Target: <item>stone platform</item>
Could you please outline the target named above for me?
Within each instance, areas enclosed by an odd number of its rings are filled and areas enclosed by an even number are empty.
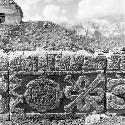
[[[122,117],[125,113],[125,69],[125,54],[123,51],[106,53],[91,54],[83,50],[75,52],[65,51],[48,51],[39,50],[35,51],[18,51],[6,53],[0,52],[0,103],[0,112],[1,116],[0,119],[1,123],[7,122],[9,124],[23,124],[33,122],[37,123],[41,122],[45,119],[51,121],[61,120],[63,121],[71,119],[74,120],[82,119],[82,121],[91,115],[95,117],[100,114],[116,114]],[[105,115],[105,118],[110,117],[109,115]]]

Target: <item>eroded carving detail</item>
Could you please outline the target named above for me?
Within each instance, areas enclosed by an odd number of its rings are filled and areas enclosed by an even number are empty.
[[[121,60],[120,67],[121,70],[125,70],[125,54],[124,52],[121,56]]]
[[[110,109],[125,109],[125,99],[124,101],[125,95],[125,84],[124,86],[125,82],[125,79],[121,79],[123,78],[121,76],[116,74],[117,79],[114,79],[108,78],[107,89],[108,93],[107,94],[107,108]]]
[[[109,57],[108,65],[107,69],[112,70],[116,70],[120,69],[121,56],[120,53],[116,53],[116,54],[111,55],[110,59]]]
[[[20,103],[21,101],[23,104],[23,95],[19,95],[19,94],[15,92],[15,89],[21,86],[22,80],[16,77],[15,74],[11,75],[9,78],[10,82],[9,89],[9,93],[11,98],[10,99],[10,111],[13,112],[21,113],[24,112],[24,109],[16,108],[16,105]]]
[[[37,71],[38,67],[37,69],[38,63],[38,58],[36,57],[32,57],[30,56],[26,59],[22,59],[21,62],[21,70],[26,72],[27,70],[27,72],[32,71]]]
[[[64,92],[67,98],[69,98],[73,100],[69,105],[67,105],[64,107],[66,112],[71,112],[76,104],[78,110],[81,111],[86,111],[90,110],[91,106],[92,107],[96,109],[96,112],[101,112],[103,109],[103,105],[98,105],[97,101],[98,102],[101,102],[104,96],[104,89],[101,87],[95,88],[102,82],[104,82],[104,76],[101,74],[99,74],[95,80],[91,83],[90,82],[89,78],[85,76],[80,76],[77,81],[76,83],[74,80],[72,80],[70,75],[66,76],[65,81],[69,82],[70,84],[71,82],[71,86],[66,86]],[[72,91],[76,91],[80,94],[76,95],[72,95],[71,93]],[[84,80],[85,84],[84,82],[85,85],[83,89],[81,86],[81,85]],[[95,96],[90,95],[90,93],[97,93],[97,95]],[[85,104],[84,102],[85,99]]]
[[[38,79],[32,81],[27,84],[27,89],[25,93],[24,94],[25,97],[27,102],[32,108],[37,110],[39,112],[44,112],[51,109],[57,108],[59,105],[60,99],[62,96],[62,92],[60,91],[59,84],[58,84],[51,80],[44,77],[42,77]]]
[[[10,64],[10,71],[23,71],[28,72],[33,71],[37,71],[38,61],[37,57],[34,57],[30,56],[27,58],[23,58],[23,56],[18,56],[20,57],[16,57],[10,62],[9,66]]]
[[[3,77],[8,74],[3,73],[0,73],[0,113],[1,113],[5,112],[8,108],[8,94],[7,93],[8,85],[7,80]]]

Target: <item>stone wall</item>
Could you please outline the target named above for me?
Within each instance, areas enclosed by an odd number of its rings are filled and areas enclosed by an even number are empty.
[[[5,20],[4,24],[12,24],[17,25],[15,24],[20,24],[21,20],[22,22],[22,17],[18,14],[5,14]]]
[[[18,123],[25,124],[22,122],[36,122],[40,121],[44,118],[53,119],[67,119],[71,118],[73,119],[86,116],[93,113],[113,113],[124,114],[125,110],[125,61],[125,53],[121,51],[118,52],[106,53],[90,54],[84,51],[71,52],[67,51],[44,51],[21,51],[11,52],[6,54],[1,51],[0,56],[0,96],[0,106],[1,120],[9,120],[14,123]]]
[[[2,24],[9,24],[16,25],[21,23],[23,17],[23,13],[20,7],[15,3],[11,4],[10,3],[8,4],[0,4],[0,13],[5,14],[5,22],[2,22]]]
[[[0,13],[6,13],[10,14],[17,13],[17,9],[16,11],[15,5],[11,4],[13,5],[7,4],[0,4]]]

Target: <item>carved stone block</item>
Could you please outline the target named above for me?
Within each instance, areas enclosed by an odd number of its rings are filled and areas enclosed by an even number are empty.
[[[42,118],[57,119],[63,119],[70,116],[74,117],[89,114],[93,112],[100,113],[104,112],[105,108],[104,104],[105,92],[105,79],[106,59],[105,55],[97,55],[95,58],[94,55],[88,56],[83,53],[79,52],[72,52],[38,51],[30,52],[24,51],[26,52],[14,52],[10,53],[9,58],[9,81],[10,109],[11,119],[15,120],[21,117],[27,120],[33,120],[35,116],[37,120]]]
[[[56,75],[58,74],[52,75],[32,75],[26,74],[28,75],[17,74],[13,77],[10,80],[10,98],[11,96],[10,104],[11,114],[12,114],[11,118],[13,119],[13,116],[25,114],[27,118],[33,119],[35,117],[34,116],[42,118],[51,118],[51,117],[63,119],[63,116],[70,114],[76,115],[76,116],[80,113],[83,115],[85,115],[93,112],[100,113],[104,111],[104,104],[105,82],[105,78],[104,74],[100,72],[99,74],[95,73],[96,74],[68,74]]]
[[[8,72],[4,72],[6,71],[2,72],[1,70],[0,75],[0,122],[5,121],[9,119],[9,99],[8,84]]]
[[[107,57],[107,71],[114,72],[116,71],[123,72],[125,71],[125,52],[115,52],[111,54]]]
[[[104,70],[106,67],[106,58],[104,54],[98,54],[95,58],[93,54],[89,55],[85,55],[85,52],[83,51],[74,52],[64,51],[36,51],[32,52],[28,51],[21,52],[23,51],[18,51],[16,52],[11,52],[9,56],[10,57],[9,60],[10,73],[13,72],[36,73],[47,72],[49,73],[55,71],[66,72],[70,72],[75,71],[73,72],[80,71],[86,72],[90,71],[94,72],[92,71]]]
[[[5,121],[9,119],[9,94],[8,89],[9,91],[8,82],[9,84],[8,75],[8,58],[7,54],[2,52],[1,50],[0,53],[0,122],[1,122]]]
[[[107,72],[107,89],[106,98],[107,108],[108,112],[113,113],[125,113],[125,74],[123,73],[116,72],[116,73]]]
[[[112,53],[109,57],[107,57],[108,62],[107,63],[107,81],[106,98],[107,108],[108,112],[123,113],[125,113],[125,102],[124,98],[125,99],[124,95],[125,91],[124,89],[125,79],[124,81],[125,77],[125,71],[124,73],[125,67],[124,68],[125,58],[125,53],[123,52],[114,52],[116,53]]]
[[[81,74],[77,76],[77,80],[75,81],[69,77],[72,77],[69,75],[68,74],[65,78],[66,82],[70,83],[72,85],[70,86],[66,86],[64,90],[64,95],[65,93],[66,98],[73,100],[72,101],[64,106],[64,110],[69,113],[73,111],[77,113],[90,113],[94,112],[98,113],[103,112],[104,108],[104,102],[105,84],[105,77],[103,73],[99,74],[95,74],[97,73],[93,74]],[[77,94],[74,93],[76,92]]]
[[[19,52],[11,52],[9,55],[9,73],[12,74],[14,72],[26,72],[24,73],[31,72],[29,73],[34,72],[34,74],[36,70],[37,72],[38,61],[37,54],[36,56],[35,52],[27,52],[19,51],[21,52],[17,51]]]
[[[0,71],[8,71],[8,55],[7,54],[0,51]]]
[[[120,69],[123,71],[125,71],[125,52],[122,52],[121,57]]]

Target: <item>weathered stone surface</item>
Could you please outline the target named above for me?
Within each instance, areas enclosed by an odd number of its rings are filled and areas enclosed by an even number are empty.
[[[96,74],[83,74],[78,76],[77,80],[74,85],[73,84],[74,81],[70,78],[71,79],[67,78],[71,76],[66,76],[66,78],[65,78],[67,81],[68,82],[73,85],[73,86],[66,86],[64,90],[64,93],[66,97],[74,101],[72,101],[66,105],[64,107],[65,112],[71,112],[75,109],[78,114],[79,112],[86,113],[94,112],[98,113],[103,112],[104,108],[104,97],[105,87],[104,89],[105,83],[105,78],[103,72],[102,74],[98,74],[94,73]],[[75,95],[72,95],[72,92],[75,91],[79,94]]]
[[[35,109],[36,111],[35,110],[36,114],[38,112],[42,113],[52,109],[56,109],[59,105],[60,101],[61,98],[65,97],[66,102],[64,102],[64,104],[70,102],[66,105],[67,106],[63,105],[64,110],[59,113],[69,112],[71,108],[73,111],[72,106],[77,106],[78,112],[81,111],[89,111],[91,106],[94,104],[98,107],[94,107],[95,109],[99,108],[95,101],[100,102],[103,100],[104,92],[104,85],[105,79],[103,73],[99,74],[95,73],[97,74],[91,74],[93,76],[89,76],[90,74],[76,74],[76,76],[72,76],[75,74],[67,75],[48,75],[50,76],[40,75],[36,76],[36,75],[22,75],[17,74],[13,77],[10,80],[10,84],[9,88],[10,88],[11,101],[11,105],[13,108],[15,110],[14,107],[16,107],[16,105],[18,105],[16,109],[20,109],[20,112],[31,112],[30,110],[26,109],[26,105],[32,108],[31,109],[31,110]],[[85,97],[87,105],[81,104]],[[98,95],[94,96],[91,94],[94,93]],[[18,108],[21,106],[23,108]],[[94,101],[93,104],[91,101]],[[70,109],[68,111],[67,107],[68,108]],[[19,107],[18,103],[20,103]],[[19,114],[19,110],[17,110],[18,112]],[[16,112],[14,111],[12,111],[12,112]],[[78,97],[79,99],[76,98]],[[92,103],[92,104],[88,104],[91,103]],[[25,104],[23,105],[20,104]]]
[[[17,51],[15,52],[11,52],[9,56],[10,71],[12,72],[16,71],[17,72],[22,72],[26,73],[27,72],[32,73],[30,72],[36,73],[41,72],[62,71],[62,72],[64,71],[68,72],[69,71],[85,71],[83,72],[103,70],[106,68],[106,59],[105,55],[101,55],[101,54],[94,57],[94,55],[87,53],[84,51],[72,52],[66,51],[31,51],[33,52],[27,51]]]
[[[16,117],[20,117],[26,120],[30,119],[34,120],[34,116],[39,122],[41,118],[56,119],[61,119],[71,117],[73,118],[81,115],[85,115],[93,113],[104,113],[107,109],[107,112],[112,113],[123,113],[123,115],[125,111],[124,92],[125,88],[124,83],[125,76],[124,69],[124,52],[112,53],[108,54],[104,53],[89,55],[82,51],[75,52],[61,51],[31,51],[33,52],[25,51],[11,52],[8,57],[9,59],[9,83],[10,107],[10,111],[11,119],[15,119]]]
[[[25,91],[24,95],[26,99],[27,104],[29,104],[29,106],[33,109],[37,110],[37,112],[45,112],[49,110],[54,109],[58,107],[59,107],[60,99],[62,96],[62,92],[60,91],[59,84],[45,77],[41,77],[41,78],[36,79],[28,83],[26,87],[26,93]]]
[[[107,59],[108,60],[107,65],[107,87],[106,92],[107,90],[106,96],[106,100],[108,112],[114,112],[119,114],[123,113],[124,115],[125,111],[125,102],[124,98],[125,100],[124,94],[125,96],[125,79],[124,81],[125,77],[125,74],[124,69],[125,71],[124,63],[125,57],[125,53],[121,51],[122,52],[116,52],[111,54]]]
[[[124,72],[125,70],[125,52],[121,51],[117,52],[112,52],[107,58],[107,62],[108,60],[107,65],[107,71],[110,72],[117,72],[115,71]]]
[[[8,72],[0,72],[0,122],[5,121],[9,119],[9,100],[8,85]]]
[[[124,113],[125,111],[125,99],[124,101],[125,97],[124,98],[125,94],[125,75],[124,73],[120,74],[122,73],[107,73],[107,97],[106,95],[107,103],[107,108],[109,112],[122,113]]]
[[[71,117],[71,113],[73,117],[79,116],[79,114],[84,115],[94,112],[98,113],[102,113],[105,109],[104,104],[105,82],[105,76],[104,72],[106,67],[106,59],[105,55],[99,55],[95,56],[90,54],[89,55],[84,52],[80,51],[75,53],[75,52],[45,51],[37,51],[29,52],[27,51],[21,52],[11,52],[9,55],[9,79],[10,83],[9,85],[10,93],[9,91],[10,97],[10,101],[11,119],[15,119],[16,115],[19,116],[24,114],[26,119],[33,119],[36,115],[36,119],[45,118],[49,118],[62,119],[67,117]]]
[[[0,53],[0,71],[7,71],[8,73],[8,58],[9,58],[7,54],[2,52],[1,50]]]
[[[2,122],[8,120],[9,116],[9,95],[8,90],[9,92],[8,85],[9,81],[8,80],[8,58],[7,54],[6,54],[1,51],[0,54],[0,122]]]
[[[38,67],[38,61],[37,57],[36,52],[29,52],[18,51],[16,52],[11,52],[9,55],[9,71],[11,75],[13,72],[22,72],[26,73],[28,72],[32,73],[30,72],[36,73],[34,72],[38,70],[37,65]],[[33,54],[35,53],[35,55]]]
[[[94,113],[106,113],[105,111],[110,113],[125,114],[125,52],[119,51],[120,52],[102,53],[98,53],[91,54],[83,50],[80,50],[84,45],[81,41],[84,41],[84,38],[80,36],[80,43],[80,45],[76,37],[74,41],[75,32],[71,30],[63,28],[57,25],[50,22],[44,21],[36,23],[34,22],[22,22],[23,13],[20,7],[12,0],[0,0],[0,20],[1,26],[0,30],[1,36],[1,47],[7,52],[11,50],[15,52],[4,53],[0,50],[0,124],[4,121],[8,124],[47,124],[45,123],[41,123],[42,119],[47,119],[51,120],[56,119],[74,119],[82,116],[84,117],[87,115]],[[21,24],[17,26],[6,26],[1,24]],[[16,50],[37,50],[35,51],[15,51]],[[68,50],[70,51],[53,51],[55,50]],[[42,50],[36,47],[42,47],[45,49]],[[80,51],[75,52],[71,52],[70,50],[74,51],[78,50]],[[77,41],[79,45],[73,44]],[[70,39],[71,43],[67,43]],[[92,117],[88,117],[89,121]],[[53,50],[51,51],[44,51],[46,50]],[[57,46],[55,43],[56,40]],[[68,44],[68,46],[64,44]]]

